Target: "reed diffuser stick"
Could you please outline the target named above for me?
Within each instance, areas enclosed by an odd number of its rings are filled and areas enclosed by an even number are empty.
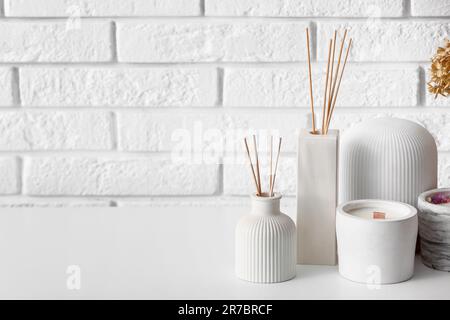
[[[254,134],[253,137],[254,149],[256,160],[256,170],[258,185],[258,195],[261,195],[261,185],[260,172],[259,161],[257,148],[256,137]]]
[[[346,52],[346,53],[343,66],[341,71],[338,83],[337,88],[335,95],[333,99],[333,103],[330,116],[330,120],[334,110],[338,94],[341,82],[345,68],[347,61],[348,56],[350,48],[352,44],[352,39],[350,39]],[[327,131],[330,123],[330,121],[328,121],[327,126]]]
[[[331,87],[333,83],[334,62],[334,56],[336,52],[336,46],[337,34],[337,30],[334,30],[333,41],[333,53],[331,57],[331,70],[330,85],[330,89],[328,92],[328,101],[331,101],[332,98],[331,93]]]
[[[339,53],[335,76],[331,92],[331,98],[328,102],[328,116],[327,123],[329,123],[331,119],[330,115],[331,111],[332,101],[334,98],[334,94],[338,77],[339,70],[341,61],[344,44],[346,38],[347,32],[347,30],[345,30],[344,35],[342,39]],[[327,135],[328,131],[328,126],[326,126],[325,132]]]
[[[282,138],[280,136],[279,140],[278,151],[275,166],[273,178],[272,184],[269,195],[272,196],[273,196],[273,191],[275,183],[276,176],[277,172],[278,163],[280,154]]]
[[[307,49],[308,64],[309,76],[309,81],[310,101],[311,105],[312,121],[312,133],[314,134],[316,133],[315,126],[315,122],[314,103],[313,95],[312,80],[311,62],[310,53],[310,47],[309,32],[309,28],[306,28]]]
[[[332,97],[331,90],[333,83],[333,77],[335,58],[335,54],[337,38],[337,30],[335,30],[334,33],[332,42],[333,44],[332,53],[331,64],[329,86],[328,95],[328,101],[327,118],[325,124],[328,122],[328,118],[330,110],[331,103]]]
[[[251,158],[249,149],[248,145],[247,140],[248,139],[244,138],[244,141],[248,157],[252,173],[253,179],[255,184],[256,190],[257,195],[259,195],[259,189],[258,184],[255,173]]]
[[[272,181],[273,177],[272,174],[273,174],[272,170],[273,152],[273,137],[271,134],[270,139],[270,165],[269,182],[269,190],[272,190]]]
[[[330,40],[329,46],[328,59],[326,73],[326,77],[325,88],[323,105],[322,116],[322,125],[321,134],[324,134],[325,123],[328,119],[327,120],[325,116],[326,112],[327,95],[328,85],[329,75],[330,63],[330,59],[332,44],[332,40]]]
[[[341,83],[348,57],[350,47],[352,43],[352,39],[350,39],[346,52],[343,65],[341,65],[344,47],[347,37],[348,30],[346,29],[342,37],[336,67],[335,64],[335,58],[337,42],[338,32],[336,29],[332,38],[330,40],[328,50],[328,58],[326,71],[324,96],[322,114],[322,125],[319,134],[324,135],[328,134],[329,127],[336,103]],[[316,134],[318,131],[315,127],[315,120],[312,81],[312,74],[310,56],[309,29],[306,27],[306,37],[308,53],[308,65],[310,97],[312,117],[312,134]]]

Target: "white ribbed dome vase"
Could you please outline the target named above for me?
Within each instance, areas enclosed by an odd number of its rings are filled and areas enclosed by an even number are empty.
[[[251,195],[251,209],[250,213],[242,217],[238,223],[236,228],[235,247],[235,269],[237,277],[246,281],[262,283],[272,283],[285,281],[294,278],[296,274],[296,228],[294,223],[291,218],[280,211],[280,203],[281,195],[276,193],[272,197]]]
[[[418,197],[423,191],[436,188],[437,182],[437,151],[436,144],[431,134],[423,127],[416,123],[407,120],[392,118],[380,118],[362,122],[344,133],[341,140],[339,182],[339,203],[361,199],[378,199],[404,202],[416,206]]]

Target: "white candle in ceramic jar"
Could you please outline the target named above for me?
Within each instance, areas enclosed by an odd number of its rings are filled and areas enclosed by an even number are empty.
[[[386,209],[383,207],[372,206],[369,206],[365,207],[358,207],[353,209],[349,209],[347,213],[354,216],[366,219],[371,219],[369,220],[376,219],[374,220],[380,219],[384,219],[388,220],[401,218],[404,214],[402,212],[394,211],[383,211]]]
[[[371,200],[359,200],[349,202],[345,207],[345,213],[349,215],[365,219],[374,220],[382,219],[387,220],[396,220],[401,219],[407,216],[411,213],[410,208],[401,203],[394,203],[389,201]],[[380,216],[381,214],[384,218],[376,218],[376,216]]]
[[[342,204],[337,208],[336,227],[338,247],[339,271],[342,276],[353,281],[365,283],[374,283],[383,284],[400,282],[408,279],[413,275],[415,250],[418,224],[417,219],[417,210],[410,205],[398,202],[377,200],[357,200]],[[381,216],[385,218],[374,218],[374,213]]]

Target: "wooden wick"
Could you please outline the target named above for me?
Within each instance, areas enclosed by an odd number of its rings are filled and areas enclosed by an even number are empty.
[[[383,212],[374,211],[373,214],[373,219],[384,219],[386,218],[386,214]]]
[[[272,197],[273,195],[273,191],[276,177],[278,164],[280,154],[282,138],[280,136],[279,141],[279,143],[277,156],[275,166],[273,178],[272,184],[269,195]]]
[[[314,134],[316,133],[315,126],[315,121],[314,104],[313,97],[312,78],[311,64],[310,53],[310,49],[309,32],[309,28],[306,28],[307,49],[308,64],[309,76],[309,82],[310,100],[311,104],[312,120],[312,133]]]
[[[256,187],[256,191],[257,195],[260,195],[258,184],[255,173],[251,158],[249,149],[248,145],[247,140],[248,139],[244,138],[244,141],[248,157],[251,169],[254,182]]]
[[[258,184],[258,195],[260,196],[262,192],[261,191],[261,183],[260,174],[259,161],[257,147],[256,141],[256,137],[257,136],[253,135],[254,148],[256,161],[256,172]]]

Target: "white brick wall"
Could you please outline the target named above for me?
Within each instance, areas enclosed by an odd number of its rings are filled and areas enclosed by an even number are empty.
[[[14,157],[2,157],[0,160],[0,194],[5,195],[16,194],[20,192],[20,188],[19,167],[19,160]]]
[[[25,195],[49,195],[78,196],[88,195],[101,196],[119,196],[136,195],[140,196],[159,195],[213,195],[218,189],[218,165],[204,165],[174,164],[170,158],[164,159],[157,157],[141,157],[129,158],[86,156],[58,156],[36,157],[32,156],[24,158],[24,181],[23,190]]]
[[[4,0],[4,4],[6,16],[17,17],[66,17],[72,15],[77,15],[83,17],[128,16],[199,16],[201,13],[201,0],[102,0]]]
[[[322,88],[328,38],[335,28],[349,27],[354,43],[337,105],[333,126],[344,131],[364,119],[392,116],[413,120],[426,127],[436,139],[439,151],[440,186],[450,186],[450,99],[436,98],[426,92],[430,56],[446,37],[450,37],[450,0],[80,0],[0,0],[3,4],[3,15],[0,20],[0,206],[144,206],[242,204],[253,187],[245,160],[242,156],[242,137],[256,132],[262,136],[270,132],[284,137],[283,152],[277,184],[292,206],[296,187],[295,170],[296,132],[305,125],[309,107],[304,29],[310,26],[315,88]],[[261,161],[266,165],[266,142],[260,141]],[[315,91],[316,106],[321,104],[321,92]]]
[[[12,106],[13,104],[13,71],[11,68],[7,67],[0,67],[0,106]]]
[[[247,22],[230,21],[226,22],[178,22],[174,23],[166,22],[140,22],[134,23],[126,22],[117,24],[118,36],[118,60],[126,62],[204,62],[209,61],[242,62],[280,62],[305,60],[306,56],[304,36],[304,31],[308,24],[303,22]]]
[[[349,57],[350,61],[364,62],[367,61],[401,61],[428,61],[438,46],[450,33],[450,24],[448,19],[444,21],[413,20],[389,21],[378,19],[350,22],[318,22],[318,55],[320,60],[326,61],[328,46],[327,40],[335,29],[348,29],[354,41],[354,46]]]
[[[26,67],[20,68],[20,89],[23,106],[36,107],[80,107],[84,106],[101,107],[121,107],[125,106],[136,107],[175,107],[214,106],[217,99],[217,71],[213,68],[187,68],[183,67],[157,68],[144,67],[136,68],[117,67],[112,65],[107,67]]]
[[[303,65],[299,68],[286,67],[266,68],[230,68],[225,70],[223,100],[225,106],[274,107],[282,107],[309,106],[309,91],[308,74],[304,72],[307,65]],[[336,106],[356,107],[405,106],[417,106],[417,92],[419,88],[419,79],[418,68],[409,66],[395,67],[351,66],[346,70],[345,79],[341,86]],[[321,88],[325,82],[324,76],[326,65],[313,66],[314,70],[314,88]],[[323,92],[316,90],[314,99],[318,101],[322,98]]]
[[[6,21],[0,23],[0,37],[1,41],[0,52],[0,62],[95,62],[110,61],[112,56],[111,27],[111,23],[107,22],[84,22],[77,25],[74,23],[64,22],[28,21],[18,22]]]
[[[86,111],[18,111],[5,111],[1,113],[0,122],[0,150],[5,151],[52,150],[56,151],[63,150],[111,150],[113,146],[112,128],[113,128],[111,113],[100,111],[96,112]]]
[[[411,0],[411,12],[413,16],[437,16],[435,17],[444,16],[450,16],[450,0]]]
[[[285,17],[364,17],[371,16],[372,10],[377,9],[380,15],[386,17],[396,17],[401,16],[403,11],[402,0],[287,0],[283,1],[275,0],[206,0],[206,14],[213,16],[262,16]]]

